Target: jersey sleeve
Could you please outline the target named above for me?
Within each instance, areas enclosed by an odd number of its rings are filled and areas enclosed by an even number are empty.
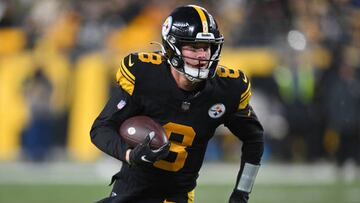
[[[113,157],[123,161],[125,161],[125,154],[128,147],[118,134],[118,131],[123,121],[130,117],[137,115],[139,111],[140,107],[134,95],[136,69],[135,71],[135,59],[132,63],[132,54],[130,54],[121,61],[121,64],[116,76],[116,80],[119,86],[114,92],[100,114],[95,120],[92,126],[90,134],[92,143],[102,151]]]
[[[263,128],[254,111],[250,104],[251,92],[251,83],[248,77],[244,73],[240,71],[240,75],[236,84],[240,90],[240,94],[238,103],[237,110],[232,113],[226,120],[224,124],[236,136],[243,142],[243,159],[251,163],[255,164],[259,164],[263,151]],[[249,145],[257,145],[257,149],[251,152],[246,152]]]
[[[251,85],[250,81],[244,73],[240,72],[240,80],[237,81],[239,86],[240,92],[239,100],[237,110],[230,115],[225,124],[233,134],[239,138],[243,142],[242,149],[241,162],[236,181],[236,186],[232,194],[231,199],[237,196],[243,198],[248,199],[248,196],[252,189],[260,164],[261,159],[264,149],[264,145],[263,128],[250,104],[249,104],[251,96]]]

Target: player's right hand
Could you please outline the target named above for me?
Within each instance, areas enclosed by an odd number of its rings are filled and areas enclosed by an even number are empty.
[[[153,138],[154,138],[154,134],[153,133],[149,133],[149,134],[142,143],[138,145],[133,149],[130,151],[129,156],[129,161],[130,165],[146,166],[151,165],[156,161],[157,161],[164,158],[168,155],[170,146],[170,142],[155,150],[150,149],[150,143]]]

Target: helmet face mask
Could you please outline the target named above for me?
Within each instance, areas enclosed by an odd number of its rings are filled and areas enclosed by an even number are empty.
[[[198,6],[190,5],[176,8],[164,22],[162,30],[162,39],[165,52],[165,57],[167,58],[167,62],[177,70],[186,76],[191,81],[198,82],[214,76],[219,59],[222,46],[224,40],[218,29],[217,25],[214,19],[204,8]],[[207,61],[207,68],[197,68],[189,66],[184,62],[185,58],[182,54],[182,47],[185,45],[193,44],[196,43],[209,44],[210,50],[210,60],[195,59],[199,61]]]

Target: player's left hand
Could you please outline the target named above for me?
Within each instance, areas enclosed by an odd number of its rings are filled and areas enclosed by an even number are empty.
[[[159,148],[160,149],[152,150],[150,147],[150,143],[154,136],[151,134],[149,134],[144,141],[144,142],[138,145],[133,149],[130,152],[129,157],[130,165],[146,165],[153,164],[154,162],[166,157],[169,153],[170,143],[168,143]]]
[[[249,197],[248,193],[234,189],[230,197],[229,202],[230,203],[247,203],[249,198]]]

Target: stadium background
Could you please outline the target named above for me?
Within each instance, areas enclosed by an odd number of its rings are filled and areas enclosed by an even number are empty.
[[[120,167],[119,163],[103,154],[90,143],[89,130],[92,123],[113,90],[115,74],[122,57],[131,52],[159,50],[159,46],[149,43],[154,41],[161,42],[160,31],[162,22],[176,5],[197,4],[205,7],[215,16],[225,37],[225,43],[220,64],[233,68],[241,68],[251,77],[253,88],[252,104],[264,126],[266,134],[266,145],[263,163],[252,197],[253,202],[359,202],[360,198],[359,170],[360,82],[360,0],[260,0],[253,1],[239,0],[183,1],[139,0],[77,0],[0,0],[0,202],[90,202],[105,196],[110,189],[106,185],[111,175]],[[239,143],[225,128],[220,128],[209,146],[201,177],[198,197],[200,202],[224,202],[233,187],[240,152]],[[340,150],[343,143],[346,147],[345,154]],[[354,158],[346,159],[352,154],[357,154]]]

